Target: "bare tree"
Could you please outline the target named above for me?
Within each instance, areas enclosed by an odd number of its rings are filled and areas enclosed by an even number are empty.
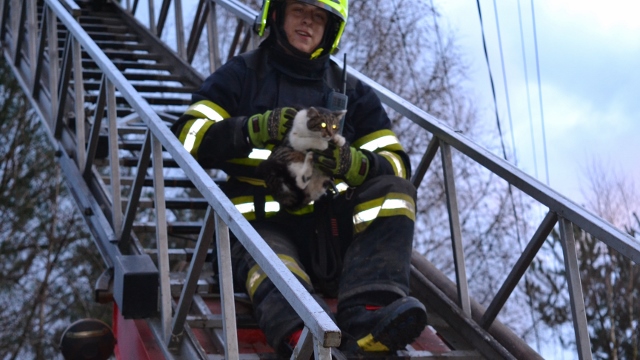
[[[429,1],[407,0],[386,1],[351,1],[349,9],[349,18],[338,57],[347,52],[349,65],[396,93],[408,101],[438,118],[446,125],[498,153],[499,145],[493,132],[477,113],[474,100],[462,85],[467,67],[453,37],[441,34],[438,27],[439,14]],[[530,201],[497,177],[465,156],[454,151],[454,167],[463,238],[471,293],[475,299],[487,305],[524,247],[524,242],[532,232],[528,225]],[[436,158],[419,189],[418,212],[414,247],[453,279],[454,269],[443,176],[440,158]],[[408,153],[415,169],[432,136],[391,109],[387,109],[392,119],[394,129]],[[505,323],[516,324],[516,331],[524,335],[534,321],[524,321],[522,314],[530,303],[523,284],[499,316]],[[220,49],[226,49],[236,27],[234,17],[224,18],[225,12],[220,10],[218,31],[227,36],[221,36]],[[193,63],[203,73],[208,73],[206,55],[203,51]],[[244,3],[258,10],[261,0],[245,0]],[[224,63],[227,54],[222,53]],[[204,45],[199,50],[207,50]]]
[[[456,131],[496,151],[499,145],[485,123],[477,114],[473,99],[462,85],[467,67],[453,37],[442,35],[438,27],[440,13],[427,2],[411,0],[396,0],[385,2],[364,1],[351,3],[350,15],[342,50],[348,53],[350,65],[415,105],[431,114]],[[486,305],[496,293],[511,265],[515,263],[528,230],[527,224],[530,201],[486,169],[454,150],[454,171],[470,291],[475,299]],[[419,189],[415,247],[446,274],[453,278],[454,269],[443,175],[440,158],[436,157]],[[415,169],[432,136],[392,110],[388,109],[394,123],[394,129],[411,158]],[[531,326],[531,321],[523,321],[523,311],[529,302],[523,285],[500,315],[502,320],[513,325],[516,332],[523,333]]]
[[[576,226],[575,231],[581,277],[592,349],[595,357],[603,359],[640,359],[639,349],[640,345],[639,333],[640,315],[637,311],[640,307],[640,266]],[[600,216],[634,237],[639,238],[640,222],[633,215],[638,213],[639,196],[633,181],[594,161],[585,170],[588,181],[587,189],[583,191],[586,199],[586,206]],[[563,270],[551,267],[548,262],[539,260],[535,268],[536,279],[529,290],[536,301],[535,306],[545,324],[557,328],[571,326],[571,319],[567,286]],[[563,262],[558,233],[554,233],[546,253],[555,257],[555,261]],[[560,341],[566,344],[573,344],[574,340],[561,337]]]

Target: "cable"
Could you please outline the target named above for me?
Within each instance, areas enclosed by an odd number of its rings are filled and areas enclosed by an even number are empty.
[[[484,52],[489,74],[489,76],[493,98],[497,126],[500,138],[501,145],[504,159],[508,161],[506,150],[499,118],[495,88],[490,65],[487,49],[482,17],[480,4],[479,0],[476,0],[481,27],[482,36]]]
[[[513,148],[513,155],[517,166],[517,160],[513,128],[510,105],[507,83],[503,52],[501,40],[500,29],[496,0],[493,0],[494,10],[496,22],[502,69],[505,92],[511,129],[511,133]],[[516,208],[511,184],[509,182],[509,192],[511,200],[514,217],[516,224],[516,232],[518,243],[519,245],[521,241],[519,231],[519,220]],[[497,105],[495,99],[495,92],[494,94],[494,103],[497,110]],[[506,152],[503,145],[503,151],[506,161]],[[479,10],[480,12],[479,0],[477,0]],[[486,45],[485,47],[485,56],[486,54]],[[484,40],[484,32],[483,34],[483,42]],[[489,62],[487,56],[487,64]],[[501,138],[502,141],[502,134],[500,134]]]
[[[511,138],[513,150],[513,154],[514,162],[517,166],[518,162],[515,142],[513,122],[512,121],[512,116],[510,104],[509,93],[507,84],[507,80],[501,38],[499,19],[496,2],[496,0],[493,0],[494,9],[497,31],[501,62],[506,101],[507,105],[509,123],[511,131]]]
[[[529,119],[531,139],[532,149],[533,155],[535,175],[538,179],[537,158],[535,147],[535,140],[534,136],[532,114],[530,97],[528,76],[523,30],[520,0],[518,0],[518,16],[520,32],[522,54],[525,78]],[[536,342],[537,348],[541,349],[540,340],[540,335],[536,323],[534,311],[533,299],[527,288],[526,294],[529,294],[528,299],[528,304],[530,308],[530,314]],[[527,273],[524,274],[525,280],[525,287],[527,287],[530,282]]]
[[[490,69],[482,20],[479,0],[477,2],[478,10],[482,29],[483,43],[486,61],[488,66],[494,100],[494,105],[496,109],[496,119],[498,126],[504,156],[506,161],[507,158],[503,140],[502,132],[501,132],[494,86]],[[516,231],[516,239],[521,251],[523,251],[519,225],[520,223],[515,203],[515,198],[513,194],[513,187],[511,183],[508,183],[508,190],[511,201],[512,209],[514,216]],[[496,19],[496,23],[498,30],[498,37],[500,45],[500,52],[505,86],[505,90],[509,112],[509,118],[511,123],[511,116],[509,103],[508,92],[502,47],[501,43],[500,32],[496,2],[497,1],[493,0]],[[530,295],[528,299],[530,309],[533,309],[533,304]],[[539,335],[536,328],[534,328],[536,338],[539,343]],[[525,282],[528,282],[528,275],[524,273]],[[535,324],[535,319],[532,312],[531,314],[532,318],[532,323]],[[514,157],[516,153],[515,148],[515,141],[513,140],[514,144]],[[513,138],[513,125],[511,124],[512,134],[512,140]]]
[[[536,59],[537,78],[538,84],[539,95],[540,111],[542,130],[543,143],[544,157],[546,177],[546,185],[550,186],[547,152],[546,135],[543,108],[542,93],[540,75],[539,58],[538,53],[537,36],[535,15],[534,6],[533,0],[531,0],[532,19],[533,23],[534,42]]]
[[[524,39],[522,21],[522,16],[521,11],[520,0],[518,0],[518,10],[520,30],[521,44],[524,71],[526,87],[528,109],[530,130],[532,150],[534,166],[534,171],[536,179],[538,178],[537,153],[536,155],[535,139],[533,125],[531,104],[529,86],[529,85],[526,56],[524,43]]]

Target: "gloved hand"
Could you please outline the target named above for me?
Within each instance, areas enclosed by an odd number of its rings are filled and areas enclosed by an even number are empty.
[[[321,151],[315,151],[314,158],[316,166],[321,170],[329,174],[333,174],[335,177],[343,179],[349,186],[357,186],[363,183],[369,171],[369,160],[363,152],[353,147],[346,143],[342,146],[337,146],[334,142],[329,142],[328,149]]]
[[[264,148],[268,143],[279,144],[283,138],[288,129],[292,127],[293,123],[293,119],[298,111],[290,107],[283,107],[268,111],[262,114],[257,114],[250,117],[247,122],[247,133],[250,141],[253,146],[259,148]]]

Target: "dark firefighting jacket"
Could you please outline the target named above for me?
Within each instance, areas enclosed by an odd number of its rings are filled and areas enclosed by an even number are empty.
[[[271,46],[262,46],[256,50],[234,57],[207,78],[200,89],[193,96],[193,103],[179,120],[172,126],[172,130],[187,149],[203,167],[221,169],[230,177],[224,190],[241,213],[250,221],[262,216],[268,217],[280,210],[279,205],[265,190],[264,181],[256,175],[256,166],[269,156],[271,149],[254,149],[248,140],[245,122],[249,116],[279,107],[293,106],[297,107],[320,106],[327,107],[329,94],[342,88],[341,69],[327,57],[314,60],[303,60],[284,54]],[[410,164],[407,156],[391,128],[391,123],[378,98],[371,88],[350,75],[347,81],[348,106],[342,134],[351,145],[363,151],[370,161],[369,179],[383,174],[394,175],[408,179],[410,175]],[[312,204],[296,212],[302,214],[313,211]],[[343,192],[348,186],[340,182],[337,187]]]

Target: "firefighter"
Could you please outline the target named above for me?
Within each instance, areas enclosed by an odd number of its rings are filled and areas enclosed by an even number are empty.
[[[281,208],[268,193],[263,180],[256,173],[256,167],[282,139],[297,111],[292,106],[327,106],[332,92],[340,89],[342,71],[329,57],[336,51],[347,20],[348,0],[265,0],[255,26],[260,35],[269,34],[257,49],[234,57],[208,77],[193,97],[193,103],[173,126],[172,131],[203,167],[222,169],[229,177],[220,187],[295,276],[333,316],[319,294],[337,299],[337,312],[334,318],[342,331],[341,349],[363,352],[375,351],[384,352],[402,349],[421,333],[426,323],[425,307],[416,299],[409,296],[409,278],[415,215],[416,188],[408,181],[411,171],[408,157],[391,128],[390,120],[373,90],[355,78],[348,77],[346,87],[348,104],[343,133],[348,143],[341,147],[335,146],[315,155],[316,166],[336,178],[338,194],[326,196],[296,211]],[[270,345],[282,356],[290,356],[304,324],[282,295],[237,240],[232,246],[235,286],[245,288],[253,303],[256,318]]]

